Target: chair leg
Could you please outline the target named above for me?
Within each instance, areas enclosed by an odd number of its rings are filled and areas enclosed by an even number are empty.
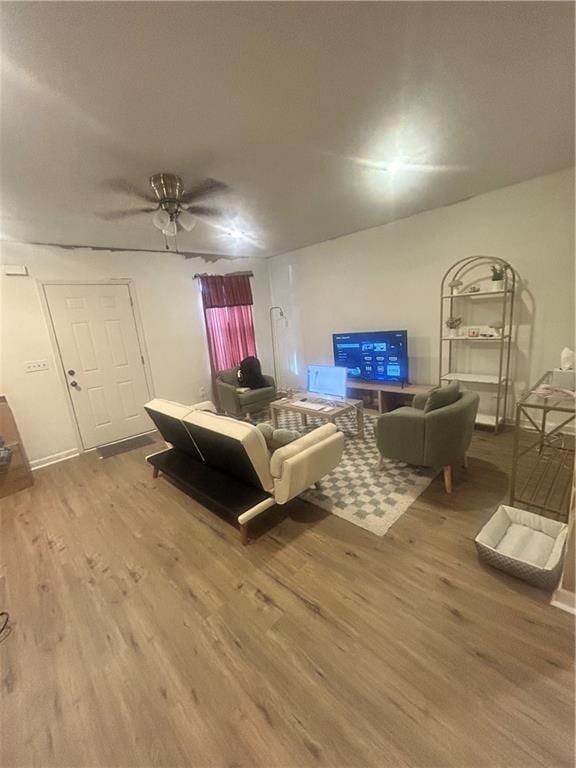
[[[448,494],[452,493],[452,468],[449,464],[443,468],[443,470],[445,489]]]
[[[382,456],[380,456],[379,461],[379,468],[382,469],[383,469],[384,465],[384,457]]]
[[[241,540],[242,545],[247,545],[249,540],[248,533],[248,529],[247,524],[240,524],[239,526],[240,530],[240,534]]]
[[[314,483],[314,487],[318,490],[321,490],[322,486],[321,487],[321,482],[319,480]]]
[[[465,454],[462,461],[462,465],[466,470],[468,467],[468,458]]]
[[[153,479],[155,479],[157,478],[159,474],[159,470],[157,467],[153,467]]]

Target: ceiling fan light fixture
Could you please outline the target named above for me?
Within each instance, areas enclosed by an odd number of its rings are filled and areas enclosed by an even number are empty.
[[[170,215],[164,210],[160,207],[154,214],[152,218],[152,222],[156,228],[162,231],[170,224]]]
[[[182,227],[182,228],[188,232],[192,231],[196,225],[197,221],[195,217],[191,214],[185,210],[181,210],[178,215],[178,222]]]
[[[177,225],[176,221],[172,220],[161,230],[163,234],[168,237],[175,237],[177,233]]]

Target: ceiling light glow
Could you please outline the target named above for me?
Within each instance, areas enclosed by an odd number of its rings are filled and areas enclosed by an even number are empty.
[[[404,160],[400,159],[395,159],[388,162],[382,163],[382,169],[389,173],[396,173],[406,168],[407,164]]]

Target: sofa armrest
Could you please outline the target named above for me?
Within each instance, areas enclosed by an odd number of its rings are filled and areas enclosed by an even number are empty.
[[[426,427],[426,417],[423,410],[410,407],[402,407],[379,417],[376,427],[376,434],[377,444],[380,454],[385,457],[402,461],[418,466],[424,464],[424,451]]]
[[[334,434],[338,431],[334,424],[329,423],[313,430],[304,436],[300,437],[275,451],[272,456],[270,466],[270,471],[273,477],[281,477],[284,462],[305,450],[321,442]]]
[[[236,414],[240,412],[240,405],[236,386],[227,383],[216,378],[216,387],[220,409],[230,413]]]
[[[277,504],[283,504],[294,498],[333,470],[340,462],[344,448],[344,435],[332,424],[328,424],[315,430],[307,435],[274,452],[271,462],[271,471],[274,482],[274,496]]]

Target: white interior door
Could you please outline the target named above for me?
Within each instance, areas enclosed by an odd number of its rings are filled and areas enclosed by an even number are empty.
[[[67,382],[83,444],[86,449],[127,438],[150,430],[152,425],[143,408],[144,404],[150,399],[128,286],[116,284],[62,285],[45,285],[45,290]]]

